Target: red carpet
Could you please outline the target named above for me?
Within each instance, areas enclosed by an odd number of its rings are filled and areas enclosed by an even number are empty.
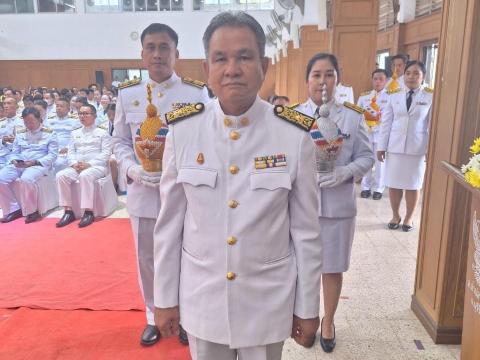
[[[0,225],[0,308],[28,307],[33,308],[56,309],[128,310],[144,308],[137,281],[134,244],[128,219],[106,219],[96,222],[87,228],[79,229],[76,222],[59,230],[54,226],[58,219],[46,219],[26,226],[22,220]],[[136,315],[143,317],[144,313]]]
[[[181,345],[176,338],[162,340],[157,344],[149,348],[144,348],[139,345],[139,336],[143,328],[145,321],[144,313],[135,311],[98,311],[78,310],[74,311],[36,310],[22,308],[6,314],[5,310],[0,311],[0,359],[23,360],[128,360],[190,360],[188,347]]]

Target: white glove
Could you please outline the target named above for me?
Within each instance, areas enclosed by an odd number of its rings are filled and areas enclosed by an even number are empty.
[[[132,180],[137,183],[145,185],[145,186],[154,188],[159,186],[161,176],[161,172],[155,172],[149,173],[145,172],[142,166],[137,164],[138,165],[133,165],[128,168],[127,172],[127,176]]]
[[[353,177],[353,172],[346,166],[337,166],[332,173],[327,174],[319,177],[319,188],[329,188],[337,186],[345,182]]]

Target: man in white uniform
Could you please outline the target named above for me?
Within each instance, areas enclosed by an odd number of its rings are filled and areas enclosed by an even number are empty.
[[[57,173],[56,179],[59,196],[59,205],[65,207],[65,213],[56,225],[58,227],[62,227],[67,225],[76,219],[72,210],[72,183],[78,180],[80,184],[80,191],[81,195],[80,206],[85,211],[78,226],[85,227],[93,223],[94,219],[93,209],[95,181],[105,176],[108,172],[108,163],[111,153],[111,137],[106,130],[95,126],[96,110],[93,105],[89,104],[80,108],[80,120],[83,126],[81,128],[74,130],[68,147],[68,155],[67,159],[69,167]]]
[[[335,98],[338,103],[343,103],[346,101],[352,103],[354,103],[354,94],[353,89],[351,85],[346,85],[339,82],[336,87],[335,92]]]
[[[396,54],[391,59],[391,70],[392,74],[396,72],[397,78],[398,88],[403,89],[405,88],[405,84],[404,75],[405,68],[408,61],[408,57],[403,54]],[[390,78],[385,86],[386,89],[394,91],[397,89],[390,89],[393,78]]]
[[[141,344],[146,346],[155,344],[160,338],[160,334],[154,323],[154,309],[153,288],[154,274],[153,266],[153,230],[160,208],[160,199],[158,186],[159,178],[150,176],[144,172],[133,146],[138,130],[146,117],[147,95],[147,84],[150,84],[152,92],[152,102],[157,108],[160,116],[185,104],[196,102],[207,102],[209,98],[205,85],[195,80],[179,78],[174,71],[175,62],[179,55],[177,48],[178,37],[175,31],[165,24],[152,24],[143,31],[141,36],[142,46],[142,60],[149,73],[149,79],[131,81],[120,85],[119,94],[117,100],[113,134],[114,154],[121,168],[126,169],[127,179],[127,209],[129,213],[136,246],[140,285],[146,305],[147,324],[141,336]],[[185,333],[181,338],[182,343],[188,341]]]
[[[164,337],[178,333],[179,319],[189,335],[190,350],[193,360],[280,360],[284,340],[291,336],[303,346],[312,346],[318,326],[321,254],[320,231],[317,218],[318,206],[314,164],[314,146],[308,134],[315,119],[280,105],[274,107],[259,98],[257,94],[263,82],[268,63],[264,56],[265,36],[261,25],[247,13],[234,13],[222,13],[213,18],[206,30],[203,38],[207,59],[205,66],[209,84],[218,99],[205,105],[198,103],[167,114],[166,119],[171,125],[166,141],[160,190],[162,205],[155,229],[155,289],[156,323]]]
[[[374,154],[376,154],[378,141],[378,136],[381,120],[381,114],[384,108],[387,106],[389,97],[385,88],[385,84],[387,80],[387,72],[383,69],[376,69],[372,74],[372,79],[373,89],[364,93],[359,97],[357,105],[365,110],[364,116],[369,130],[368,135]],[[375,163],[374,168],[369,170],[367,174],[363,177],[361,185],[362,189],[361,194],[362,199],[371,197],[375,200],[381,199],[385,188],[384,179],[384,163],[379,161],[375,155]],[[372,106],[379,107],[376,111]],[[375,101],[372,103],[372,98]]]
[[[12,149],[13,142],[15,138],[15,133],[16,129],[24,128],[23,120],[17,115],[17,109],[18,107],[16,99],[12,97],[8,97],[3,101],[3,105],[4,113],[5,117],[0,119],[0,138],[1,142],[0,147],[0,169],[7,164],[9,155]]]

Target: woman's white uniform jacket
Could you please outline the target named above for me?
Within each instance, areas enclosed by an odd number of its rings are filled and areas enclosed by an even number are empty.
[[[348,166],[355,176],[346,182],[331,188],[319,188],[319,216],[333,218],[338,217],[342,218],[355,216],[357,212],[356,205],[356,198],[354,184],[354,179],[362,178],[372,167],[374,163],[374,157],[361,110],[355,110],[337,102],[333,102],[330,107],[330,118],[334,121],[345,136],[340,154],[336,161],[336,166]],[[317,107],[310,98],[309,100],[295,108],[296,110],[313,117]]]
[[[387,106],[383,111],[379,134],[378,151],[385,151],[393,153],[412,155],[422,155],[426,154],[428,142],[428,132],[431,115],[431,108],[433,97],[433,90],[429,88],[420,87],[415,90],[410,108],[408,111],[406,101],[408,94],[407,90],[402,89],[390,95],[390,100]]]

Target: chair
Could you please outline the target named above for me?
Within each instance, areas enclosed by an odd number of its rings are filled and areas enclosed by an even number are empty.
[[[94,201],[93,212],[95,217],[107,217],[115,210],[118,204],[118,199],[111,175],[107,174],[106,176],[96,180],[95,182],[94,195]],[[81,196],[79,180],[78,180],[72,184],[72,209],[76,218],[80,218],[83,214],[84,210],[80,208],[80,194]]]
[[[45,175],[39,178],[37,182],[38,190],[38,210],[41,215],[45,215],[48,211],[58,207],[58,194],[55,179],[55,175],[53,171],[52,171]],[[23,206],[20,201],[21,197],[20,198],[21,188],[20,179],[17,179],[13,184],[13,191],[17,200],[22,208],[23,215],[26,216]]]

